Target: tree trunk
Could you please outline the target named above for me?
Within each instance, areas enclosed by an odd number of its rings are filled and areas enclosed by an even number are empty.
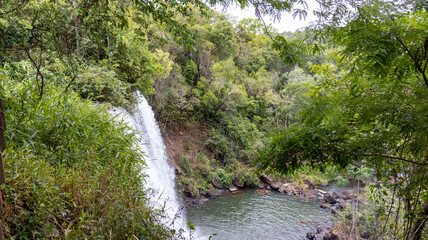
[[[413,232],[413,235],[412,240],[420,240],[422,237],[423,230],[428,219],[428,202],[425,202],[422,206],[421,210],[417,217],[416,222],[416,223],[412,232]]]

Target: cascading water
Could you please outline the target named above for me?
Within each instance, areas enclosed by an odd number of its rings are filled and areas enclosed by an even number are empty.
[[[136,94],[138,100],[138,104],[135,111],[132,115],[122,108],[116,108],[112,109],[112,114],[117,115],[117,119],[122,119],[132,128],[136,130],[140,140],[138,147],[148,155],[145,159],[147,166],[144,172],[147,175],[146,180],[146,188],[151,189],[151,199],[157,208],[164,208],[167,215],[166,223],[171,223],[175,229],[185,228],[185,218],[184,214],[180,209],[180,204],[175,187],[175,177],[174,168],[168,162],[163,140],[152,110],[144,96],[139,91]],[[174,224],[173,219],[182,221],[178,224]]]

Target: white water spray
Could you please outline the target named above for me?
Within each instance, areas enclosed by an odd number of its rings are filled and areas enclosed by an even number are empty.
[[[160,130],[156,122],[152,109],[145,98],[141,93],[137,92],[136,95],[138,100],[138,104],[135,111],[132,115],[122,108],[116,108],[112,109],[112,113],[118,116],[117,119],[123,119],[131,128],[135,129],[140,140],[138,147],[148,155],[145,159],[147,166],[143,172],[148,175],[146,178],[146,188],[150,189],[150,198],[157,208],[164,208],[166,212],[167,216],[165,223],[171,223],[175,229],[185,228],[185,218],[184,213],[180,208],[180,204],[175,187],[175,177],[174,168],[169,164]],[[174,224],[174,220],[179,221],[178,224]]]

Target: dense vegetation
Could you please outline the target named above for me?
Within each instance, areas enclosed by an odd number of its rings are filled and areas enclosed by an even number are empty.
[[[387,1],[320,1],[318,20],[309,30],[280,34],[260,20],[248,19],[233,23],[227,16],[210,11],[205,3],[198,1],[43,1],[13,0],[1,1],[0,18],[0,94],[5,106],[8,128],[6,135],[8,147],[5,153],[6,182],[3,186],[5,235],[12,238],[134,238],[167,239],[181,236],[161,223],[162,211],[153,210],[148,202],[140,169],[143,163],[140,152],[132,147],[136,138],[122,125],[113,123],[104,102],[132,110],[135,101],[133,92],[139,90],[148,97],[165,132],[200,133],[198,137],[179,143],[183,153],[174,159],[179,171],[177,178],[180,188],[187,196],[197,197],[213,186],[214,179],[226,188],[237,182],[252,187],[259,182],[253,170],[270,172],[298,181],[310,175],[318,182],[335,178],[339,167],[344,173],[342,177],[371,180],[374,173],[380,181],[371,185],[370,196],[375,204],[358,212],[353,207],[352,220],[343,217],[343,226],[351,238],[359,238],[359,232],[370,231],[373,237],[392,239],[420,239],[427,236],[425,224],[428,218],[427,166],[428,132],[427,122],[428,8],[425,1],[404,1],[397,4]],[[295,15],[305,16],[305,11],[298,8],[302,1],[269,1],[251,1],[258,17],[265,14],[275,17],[282,11],[294,11]],[[250,5],[245,1],[211,1],[208,3],[235,4],[244,7]]]
[[[223,15],[216,14],[211,19],[196,14],[190,18],[182,19],[189,23],[189,31],[194,35],[196,51],[188,50],[176,44],[167,45],[170,56],[171,74],[166,78],[161,78],[155,82],[156,95],[152,99],[153,105],[158,114],[159,121],[170,131],[183,131],[183,129],[203,129],[206,133],[202,146],[195,141],[188,143],[183,143],[184,153],[177,161],[178,166],[185,172],[179,176],[179,183],[187,195],[197,196],[210,188],[213,178],[217,180],[225,187],[230,187],[233,180],[249,186],[257,185],[257,176],[252,173],[258,151],[268,142],[270,135],[279,132],[296,121],[299,110],[310,98],[305,94],[315,79],[307,67],[311,64],[318,64],[327,60],[323,55],[308,56],[312,62],[308,61],[302,68],[290,67],[282,62],[278,52],[272,49],[272,39],[264,33],[264,26],[260,20],[245,19],[234,25]],[[306,35],[303,33],[291,34],[291,41],[297,41]],[[197,154],[190,148],[199,148]]]
[[[336,64],[325,64],[313,68],[314,72],[324,77],[309,91],[312,97],[300,115],[302,119],[282,133],[274,137],[261,156],[262,166],[259,170],[269,170],[288,172],[300,167],[302,159],[310,159],[313,164],[332,164],[344,166],[352,164],[362,168],[371,167],[389,190],[375,198],[379,205],[377,211],[365,215],[366,224],[374,227],[372,236],[378,238],[407,239],[420,239],[426,236],[425,224],[428,218],[428,188],[426,174],[428,167],[428,124],[428,94],[427,66],[428,62],[428,18],[426,2],[396,4],[382,1],[370,1],[366,3],[356,3],[349,5],[325,6],[330,10],[320,18],[319,31],[315,31],[315,37],[327,39],[331,46],[339,48],[334,57]],[[354,226],[349,230],[352,237]],[[379,232],[376,228],[384,229]]]
[[[4,160],[6,175],[6,182],[3,187],[5,236],[17,239],[41,239],[63,237],[72,239],[99,238],[126,239],[135,236],[162,239],[171,237],[176,233],[161,224],[161,212],[151,208],[142,184],[144,180],[141,171],[143,165],[141,153],[132,147],[137,139],[125,126],[114,123],[105,106],[96,106],[88,100],[83,100],[74,93],[64,94],[64,88],[55,85],[63,76],[45,71],[45,78],[49,83],[44,90],[45,96],[39,100],[39,93],[36,88],[35,71],[27,61],[12,65],[4,65],[0,71],[1,86],[0,97],[4,100],[8,126],[7,137],[7,147]]]

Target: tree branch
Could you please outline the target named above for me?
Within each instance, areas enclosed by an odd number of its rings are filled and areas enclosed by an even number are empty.
[[[358,154],[342,151],[327,143],[328,145],[332,150],[337,152],[340,153],[348,155],[352,155],[368,157],[381,157],[385,158],[398,160],[423,166],[427,166],[428,164],[428,162],[422,163],[400,157],[391,156],[387,155],[374,153],[370,154],[366,154],[364,153]]]
[[[394,34],[396,38],[400,43],[408,54],[412,59],[414,62],[415,66],[420,73],[421,73],[424,80],[427,88],[428,88],[428,80],[424,70],[422,68],[419,63],[418,59],[412,54],[407,46],[404,41],[404,40],[399,37],[398,34],[394,33]]]
[[[17,4],[19,5],[9,11],[6,12],[1,14],[0,15],[6,15],[12,13],[17,10],[27,2],[27,0],[22,0],[20,4]]]
[[[37,78],[40,74],[41,80],[41,84],[40,88],[39,101],[42,98],[44,90],[45,80],[44,82],[44,77],[40,70],[42,63],[42,59],[40,59],[40,63],[38,65],[32,57],[29,51],[29,49],[25,49],[25,51],[30,60],[36,68],[37,72],[36,76],[36,80],[37,82]]]

